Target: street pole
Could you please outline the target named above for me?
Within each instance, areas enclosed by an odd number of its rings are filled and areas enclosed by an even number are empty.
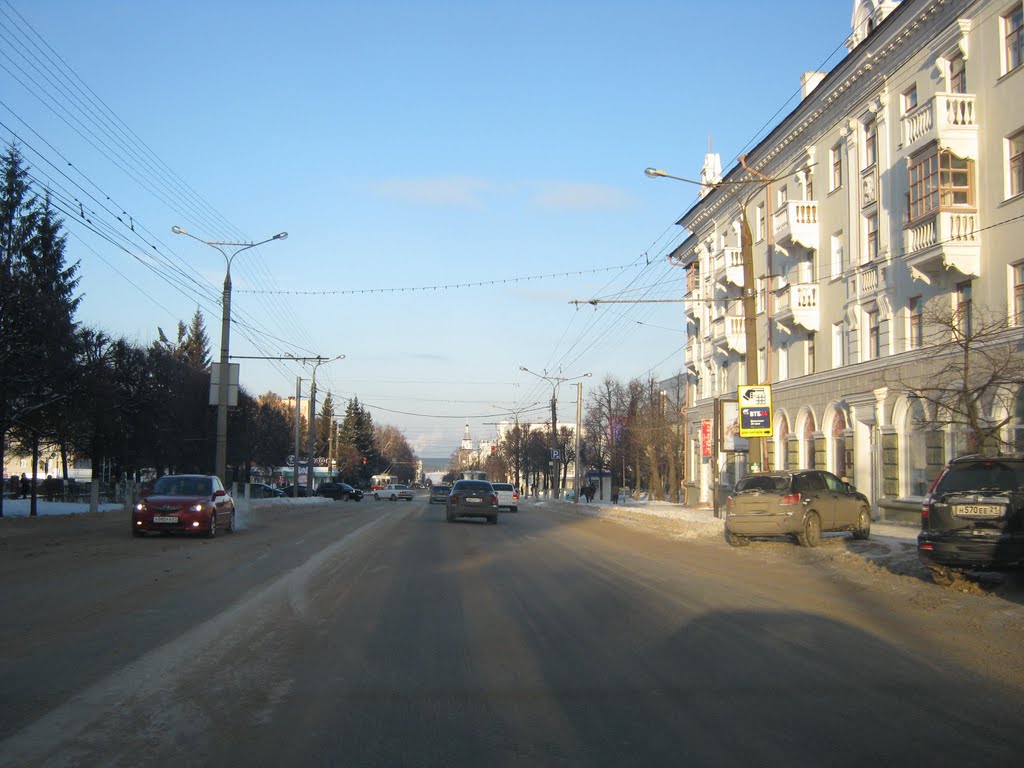
[[[521,365],[520,370],[531,374],[546,381],[552,385],[551,410],[551,448],[550,461],[552,468],[552,498],[558,499],[559,480],[556,455],[557,447],[557,428],[556,395],[558,384],[592,376],[589,372],[575,377],[558,377],[545,374],[539,374]]]
[[[220,252],[224,258],[226,270],[223,284],[221,341],[217,401],[217,426],[215,468],[215,473],[225,484],[229,483],[226,472],[229,381],[230,377],[229,360],[229,347],[232,286],[230,272],[232,261],[241,252],[273,241],[287,238],[287,232],[282,232],[259,242],[206,241],[175,225],[171,230],[174,234],[183,234],[209,246]],[[232,249],[230,255],[224,248]]]
[[[580,473],[580,461],[582,414],[582,382],[577,382],[577,404],[576,425],[574,457],[574,502],[578,503],[579,499],[581,482]]]
[[[300,457],[299,449],[300,435],[301,393],[301,378],[297,376],[296,381],[295,408],[294,421],[294,444],[293,483],[292,490],[293,498],[297,498],[298,494],[298,485]]]
[[[312,497],[314,488],[313,483],[315,458],[314,454],[315,450],[316,370],[322,364],[344,359],[345,355],[338,355],[332,358],[326,358],[319,356],[307,358],[296,357],[290,354],[285,354],[288,358],[304,364],[308,362],[312,363],[311,383],[308,413],[307,462],[307,495]],[[296,457],[298,461],[298,425],[296,425]]]

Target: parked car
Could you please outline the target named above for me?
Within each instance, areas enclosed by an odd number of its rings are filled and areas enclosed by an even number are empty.
[[[283,495],[288,498],[292,498],[296,496],[294,492],[296,486],[292,485],[282,488]],[[298,487],[297,497],[303,498],[307,496],[307,486],[301,483]]]
[[[823,531],[851,531],[856,539],[866,539],[870,536],[871,513],[869,500],[853,486],[829,472],[817,470],[794,470],[752,474],[742,478],[726,501],[725,536],[731,545],[740,546],[747,544],[750,536],[795,535],[801,545],[811,547],[817,546]]]
[[[285,495],[283,490],[272,486],[260,483],[250,483],[248,491],[249,498],[254,499],[279,498]]]
[[[939,475],[921,511],[921,531],[918,537],[918,555],[931,571],[936,582],[947,585],[958,570],[1016,567],[1024,565],[1024,453],[999,456],[989,455],[964,456],[951,460]]]
[[[447,522],[453,522],[462,517],[484,517],[490,525],[497,523],[499,509],[498,496],[489,482],[482,480],[458,480],[453,485],[446,503],[446,518]]]
[[[491,483],[492,487],[497,495],[499,502],[499,509],[506,509],[512,512],[517,512],[519,495],[514,486],[509,483]]]
[[[335,500],[354,501],[361,501],[364,495],[362,491],[346,483],[338,482],[325,482],[320,484],[316,491],[316,495],[331,498]]]
[[[431,504],[437,503],[446,504],[451,487],[447,485],[435,485],[431,487],[429,502]]]
[[[412,501],[413,497],[413,492],[407,485],[401,484],[389,484],[374,492],[374,498],[378,501],[382,499],[393,501],[399,500]]]
[[[226,531],[233,532],[235,525],[235,506],[233,500],[227,493],[218,477],[211,475],[166,475],[157,479],[151,488],[145,490],[142,496],[132,509],[131,528],[133,536],[142,536],[151,531],[203,533],[212,539],[221,525]]]

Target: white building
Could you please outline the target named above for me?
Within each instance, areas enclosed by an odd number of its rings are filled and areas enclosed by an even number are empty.
[[[847,477],[882,508],[899,507],[893,500],[921,496],[943,463],[964,448],[964,435],[954,427],[922,429],[923,403],[895,383],[941,375],[942,363],[928,347],[922,319],[927,308],[943,305],[968,317],[972,311],[1001,312],[1010,322],[1006,338],[1019,344],[1024,335],[1024,27],[1021,0],[905,0],[901,3],[856,1],[848,54],[831,72],[804,75],[802,101],[743,160],[721,177],[720,162],[713,154],[705,160],[701,198],[677,222],[691,233],[672,256],[686,271],[687,464],[691,498],[710,502],[715,455],[701,441],[702,422],[712,419],[716,399],[735,399],[738,386],[746,383],[746,355],[757,354],[758,382],[773,385],[773,433],[764,443],[765,468],[820,467]],[[756,350],[748,349],[743,307],[744,261],[741,250],[741,209],[752,231],[756,302]],[[995,418],[1017,411],[1004,436],[1011,443],[1024,434],[1024,401],[1018,392],[985,404]],[[744,454],[717,454],[723,482],[729,484],[746,471]]]

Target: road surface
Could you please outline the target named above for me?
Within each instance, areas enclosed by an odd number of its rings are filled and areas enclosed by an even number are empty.
[[[421,496],[411,503],[266,503],[242,516],[243,530],[214,538],[130,537],[126,513],[0,521],[0,766],[331,766],[455,766],[944,765],[1019,766],[1024,754],[1024,668],[1020,651],[1024,620],[1020,594],[962,594],[864,563],[870,543],[834,536],[813,552],[779,541],[733,550],[719,538],[683,539],[667,529],[581,517],[567,503],[525,504],[492,527],[476,520],[451,524]]]

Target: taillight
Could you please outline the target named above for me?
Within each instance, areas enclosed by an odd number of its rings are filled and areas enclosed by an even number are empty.
[[[513,492],[513,500],[516,501],[517,501],[519,497],[518,492]]]
[[[457,504],[459,500],[459,496],[456,494],[451,494],[449,497],[449,501],[454,504]]]
[[[929,519],[931,507],[931,503],[929,499],[922,504],[921,511],[921,520],[922,526],[926,525]]]
[[[498,499],[497,495],[491,495],[491,497],[492,505],[497,506],[499,502],[498,503]]]
[[[780,501],[780,504],[786,505],[801,504],[801,497],[800,493],[794,493],[783,496]]]

